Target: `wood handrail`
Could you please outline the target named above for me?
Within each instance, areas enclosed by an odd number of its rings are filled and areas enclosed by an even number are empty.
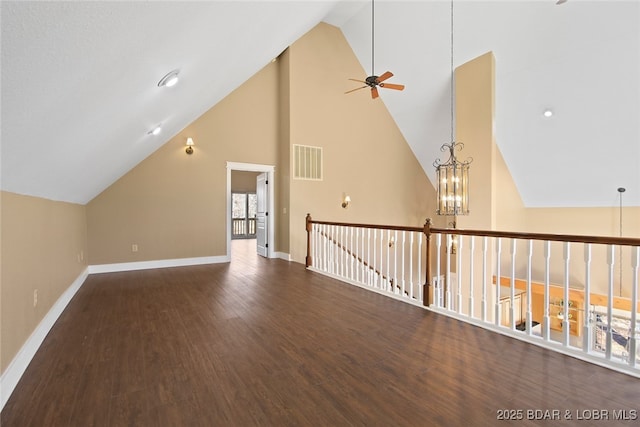
[[[379,229],[384,230],[404,231],[421,232],[423,231],[423,227],[413,227],[401,226],[385,225],[367,224],[349,223],[339,222],[321,221],[311,220],[311,223],[316,224],[326,225],[343,226],[359,228]]]
[[[565,234],[542,233],[520,232],[486,230],[451,228],[443,228],[429,227],[430,233],[482,236],[508,238],[514,238],[528,240],[542,240],[566,242],[601,244],[632,246],[640,246],[640,238],[624,237],[575,235]],[[363,228],[420,232],[426,231],[424,227],[416,227],[374,224],[348,223],[340,222],[310,220],[311,223],[317,224]]]
[[[594,236],[544,233],[513,232],[505,231],[477,230],[476,229],[440,228],[431,227],[429,232],[439,234],[446,234],[465,235],[493,237],[514,238],[528,240],[536,240],[585,243],[632,246],[640,246],[640,238],[615,237],[607,236]]]

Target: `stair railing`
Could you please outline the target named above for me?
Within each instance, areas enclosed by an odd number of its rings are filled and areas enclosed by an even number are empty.
[[[306,215],[307,241],[306,265],[310,269],[365,288],[505,334],[604,366],[640,377],[640,304],[638,295],[640,259],[640,239],[632,238],[440,228],[432,227],[429,218],[423,227],[410,227],[317,221]]]

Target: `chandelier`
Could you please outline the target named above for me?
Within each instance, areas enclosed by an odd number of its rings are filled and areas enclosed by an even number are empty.
[[[464,161],[458,160],[455,155],[455,150],[460,150],[464,147],[464,143],[452,141],[451,143],[446,143],[441,146],[441,151],[445,152],[449,151],[449,158],[444,164],[438,159],[433,163],[436,169],[437,185],[437,214],[453,216],[469,214],[469,166],[472,161],[471,157]]]

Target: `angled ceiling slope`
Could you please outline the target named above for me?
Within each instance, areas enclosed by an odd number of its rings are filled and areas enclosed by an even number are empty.
[[[288,46],[327,16],[339,25],[355,6],[335,1],[250,1],[166,2],[43,2],[1,1],[2,35],[2,190],[57,200],[85,204],[262,68]],[[172,69],[180,69],[180,82],[172,88],[158,88],[157,82]],[[147,133],[159,123],[163,131],[157,137]]]
[[[370,1],[295,1],[126,2],[2,2],[2,159],[2,190],[77,203],[86,203],[249,78],[302,35],[322,20],[340,27],[367,73],[371,63]],[[455,66],[492,50],[496,58],[496,139],[526,206],[613,206],[617,201],[617,187],[626,187],[625,206],[640,205],[640,0],[570,1],[557,6],[555,0],[513,1],[455,0]],[[433,0],[376,0],[376,71],[391,69],[407,88],[404,92],[387,91],[377,101],[384,102],[428,175],[434,180],[432,162],[441,155],[438,147],[449,140],[450,2]],[[181,80],[175,88],[157,88],[157,82],[167,72],[179,68]],[[163,133],[153,137],[146,132],[162,123]],[[549,121],[541,115],[547,107],[556,112]]]
[[[618,201],[617,187],[626,187],[625,206],[640,206],[640,1],[576,0],[557,5],[555,0],[515,1],[455,0],[454,5],[454,65],[458,66],[491,50],[496,57],[496,140],[526,206],[533,207],[575,207],[616,206]],[[450,77],[451,3],[447,1],[378,1],[376,5],[376,68],[381,71],[393,69],[396,78],[406,85],[405,92],[380,95],[432,182],[435,178],[433,161],[442,156],[439,147],[450,140]],[[364,68],[368,70],[371,63],[370,34],[370,8],[364,8],[343,26],[342,30]],[[555,114],[550,118],[543,117],[543,113],[549,107]]]

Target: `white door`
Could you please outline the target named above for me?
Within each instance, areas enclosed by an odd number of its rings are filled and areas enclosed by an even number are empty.
[[[257,253],[262,256],[268,257],[268,217],[269,214],[267,210],[269,193],[268,188],[268,173],[262,173],[257,176],[257,185],[256,190],[257,200],[256,225]]]

